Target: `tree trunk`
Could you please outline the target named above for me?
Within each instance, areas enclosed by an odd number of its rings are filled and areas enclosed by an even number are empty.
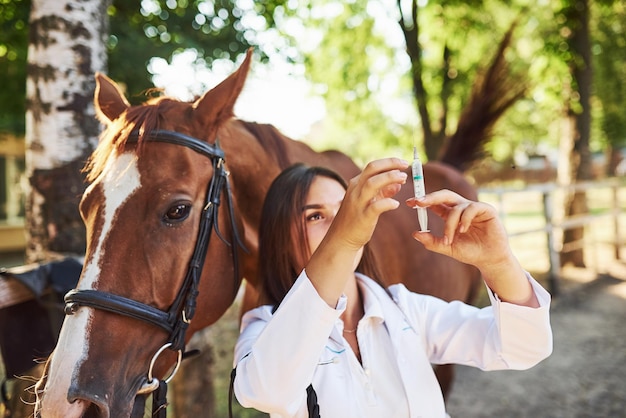
[[[84,227],[78,212],[78,201],[85,187],[80,169],[95,147],[100,129],[93,106],[93,94],[95,87],[94,72],[106,70],[105,38],[108,34],[108,18],[106,13],[109,1],[32,0],[29,24],[30,36],[27,76],[26,146],[27,172],[31,188],[27,201],[27,229],[29,240],[26,257],[28,262],[48,260],[56,254],[84,255],[85,247]]]
[[[26,252],[27,263],[48,261],[60,255],[83,256],[85,249],[85,231],[78,210],[78,203],[85,186],[80,170],[97,143],[99,128],[92,103],[95,86],[94,72],[106,69],[106,53],[105,42],[108,31],[107,9],[111,0],[32,0],[29,24],[29,42],[26,94],[26,168],[30,189],[27,194],[26,220],[28,241]],[[12,390],[11,417],[32,417],[34,399],[31,380],[17,379]],[[42,371],[37,366],[29,375],[38,378]]]
[[[398,22],[403,34],[405,41],[407,54],[411,62],[411,75],[413,90],[413,96],[415,101],[421,124],[423,139],[423,148],[428,160],[433,160],[437,158],[438,148],[435,137],[432,131],[429,111],[427,106],[428,96],[422,78],[422,50],[419,40],[420,29],[418,17],[419,7],[416,0],[411,1],[411,10],[409,16],[405,11],[400,1],[397,2],[398,10],[400,17]]]
[[[622,156],[620,149],[613,145],[610,145],[606,153],[607,157],[607,161],[608,161],[605,174],[610,177],[617,176],[617,170],[618,166],[622,160],[622,158],[625,158],[626,156]]]
[[[573,145],[570,157],[572,178],[578,181],[591,180],[591,157],[589,148],[591,125],[591,106],[590,102],[592,82],[591,47],[589,28],[590,14],[588,0],[573,1],[565,11],[567,18],[567,24],[573,33],[568,42],[572,54],[572,58],[569,64],[573,82],[576,86],[573,90],[578,93],[578,105],[576,111],[570,108],[571,114],[574,119]],[[585,191],[569,194],[565,202],[566,206],[565,213],[568,217],[587,214],[588,210]],[[574,245],[572,251],[564,251],[561,255],[561,261],[563,265],[570,263],[577,267],[585,267],[583,248]],[[571,243],[581,242],[584,238],[584,227],[578,227],[564,231],[563,240],[564,250]]]

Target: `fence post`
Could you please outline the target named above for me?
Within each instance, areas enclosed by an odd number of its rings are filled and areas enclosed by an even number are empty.
[[[542,196],[546,229],[549,260],[550,268],[548,280],[549,280],[550,291],[553,296],[557,296],[559,292],[560,258],[556,250],[554,234],[553,219],[553,207],[550,189],[542,191]]]
[[[612,212],[614,214],[613,218],[614,228],[614,245],[615,259],[620,261],[620,252],[621,238],[619,224],[620,209],[619,202],[619,182],[615,182],[611,187],[613,196],[612,203],[613,203]]]

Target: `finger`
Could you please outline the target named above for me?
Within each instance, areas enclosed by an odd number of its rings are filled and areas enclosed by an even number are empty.
[[[369,206],[368,209],[372,210],[377,216],[385,212],[396,209],[401,204],[397,200],[390,198],[385,198],[381,199],[374,199]]]
[[[417,207],[426,207],[438,205],[453,206],[469,201],[453,191],[446,189],[442,189],[427,194],[423,197],[417,199],[413,197],[406,200],[406,204],[414,208]]]
[[[401,184],[386,184],[381,191],[380,189],[369,201],[369,205],[372,210],[378,215],[383,212],[395,209],[400,206],[400,202],[392,198],[401,188]]]
[[[407,173],[396,169],[385,171],[368,176],[369,172],[363,171],[359,178],[354,177],[351,181],[351,185],[355,190],[358,197],[367,201],[394,196],[400,189],[402,184],[406,183],[407,177]]]
[[[429,232],[418,231],[414,231],[412,235],[414,239],[424,245],[425,248],[431,251],[446,255],[450,255],[450,247],[445,236],[443,237],[437,237],[433,235]]]
[[[390,197],[394,196],[401,190],[402,184],[406,182],[406,179],[405,181],[401,183],[391,184],[386,186],[382,189],[381,194],[384,197]]]
[[[399,191],[402,184],[405,184],[408,176],[406,172],[398,170],[393,170],[381,173],[374,176],[369,179],[366,186],[370,192],[378,196],[390,197],[394,195]]]
[[[426,205],[429,211],[430,211],[443,220],[447,219],[448,214],[451,209],[448,205],[438,205],[430,206]],[[406,203],[410,208],[415,209],[419,207],[425,207],[420,205],[414,205],[411,200],[413,199],[407,199]]]
[[[458,230],[459,233],[466,233],[469,229],[476,218],[483,211],[478,204],[470,204],[465,208],[461,214],[459,221]]]
[[[407,161],[397,158],[394,157],[390,158],[385,158],[369,162],[363,170],[362,173],[367,177],[371,177],[374,175],[384,172],[392,170],[405,170],[409,165]]]
[[[387,159],[376,160],[369,163],[360,174],[352,178],[349,183],[349,189],[361,189],[358,193],[369,200],[387,186],[393,184],[405,184],[407,175],[404,171],[408,165],[406,161],[396,158],[385,158]],[[382,194],[390,196],[398,192],[394,186]]]
[[[444,235],[447,239],[448,243],[451,244],[454,240],[455,235],[457,230],[458,230],[462,214],[468,205],[464,203],[453,207],[448,211],[447,216],[445,220],[444,231]]]

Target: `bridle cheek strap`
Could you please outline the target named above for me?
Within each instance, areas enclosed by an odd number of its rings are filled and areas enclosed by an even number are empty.
[[[219,205],[219,196],[223,188],[226,174],[223,165],[223,159],[217,157],[213,162],[214,175],[207,191],[207,195],[200,222],[198,236],[192,257],[182,286],[176,298],[169,311],[170,319],[173,323],[173,329],[169,339],[172,344],[171,350],[183,350],[185,345],[185,337],[186,331],[192,319],[195,315],[199,283],[209,245],[212,230],[217,218]]]

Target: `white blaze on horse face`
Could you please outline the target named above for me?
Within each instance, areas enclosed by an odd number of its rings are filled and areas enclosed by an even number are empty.
[[[72,315],[66,317],[62,327],[57,345],[50,362],[44,397],[41,404],[42,417],[80,417],[85,406],[82,402],[68,403],[67,394],[75,374],[87,354],[87,347],[89,331],[93,309],[82,307]],[[140,177],[134,153],[126,153],[110,157],[102,176],[101,184],[103,192],[103,209],[104,221],[93,256],[89,258],[89,263],[84,268],[79,289],[92,289],[100,274],[100,263],[104,255],[104,244],[118,212],[122,206],[128,199],[140,186]]]
[[[80,286],[81,289],[91,289],[99,277],[100,273],[100,263],[104,255],[104,244],[115,219],[118,211],[126,201],[140,186],[140,175],[137,167],[135,154],[130,152],[115,156],[110,156],[102,176],[101,186],[103,191],[103,207],[104,221],[102,227],[102,231],[97,243],[93,256],[89,260],[89,264],[85,265]]]

